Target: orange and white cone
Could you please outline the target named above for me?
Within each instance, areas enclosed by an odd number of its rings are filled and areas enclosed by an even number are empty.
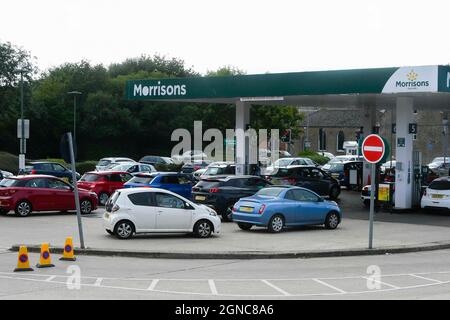
[[[38,268],[45,268],[54,267],[54,266],[51,262],[51,258],[50,254],[49,245],[48,243],[45,243],[41,245],[41,247],[40,262],[35,266]]]
[[[14,269],[14,272],[33,271],[34,271],[30,266],[28,255],[28,251],[26,246],[20,246],[19,250],[18,259],[17,268]]]
[[[73,242],[72,237],[68,237],[66,240],[63,252],[63,257],[60,258],[60,260],[65,261],[76,261],[76,258],[74,254]]]

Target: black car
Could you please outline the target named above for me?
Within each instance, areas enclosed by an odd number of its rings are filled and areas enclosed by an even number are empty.
[[[331,175],[320,169],[313,166],[292,166],[285,168],[279,168],[277,172],[273,175],[267,176],[267,179],[273,184],[288,185],[292,185],[306,188],[311,190],[323,197],[328,197],[333,200],[337,199],[341,191],[341,188],[337,179],[333,178]]]
[[[67,168],[61,164],[56,162],[47,162],[42,161],[38,162],[32,162],[27,165],[23,173],[26,175],[29,174],[36,174],[49,175],[57,177],[67,181],[68,182],[72,182],[73,178],[72,171]],[[80,179],[81,175],[76,172],[76,180]]]
[[[351,187],[360,186],[362,185],[363,161],[349,161],[347,162],[341,162],[331,163],[329,169],[325,170],[325,172],[329,173],[332,177],[338,180],[341,186],[347,187],[347,189],[351,189]],[[354,177],[350,177],[353,171]]]
[[[193,162],[184,164],[181,169],[181,172],[184,173],[189,174],[194,172],[200,169],[203,169],[207,167],[211,162],[209,161],[195,161]]]
[[[270,185],[270,182],[260,177],[254,176],[215,176],[217,177],[208,178],[197,183],[192,189],[193,200],[197,203],[207,205],[214,208],[222,217],[224,221],[230,221],[234,204],[240,199],[244,197],[252,196],[260,190]]]
[[[143,157],[138,161],[141,163],[150,164],[154,166],[157,165],[165,165],[170,164],[166,161],[165,161],[163,157],[157,156],[148,155]]]

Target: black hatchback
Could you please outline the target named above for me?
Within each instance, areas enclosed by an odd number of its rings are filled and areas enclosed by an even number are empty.
[[[204,204],[213,208],[221,215],[224,221],[231,221],[232,209],[235,203],[240,199],[244,197],[252,196],[260,190],[272,184],[261,177],[253,176],[215,176],[198,182],[192,189],[192,196],[194,201],[200,204]]]
[[[328,197],[334,200],[339,197],[341,190],[339,182],[328,173],[314,166],[290,166],[286,168],[279,168],[275,174],[267,176],[267,180],[276,185],[292,185],[306,188],[311,190],[323,197]]]

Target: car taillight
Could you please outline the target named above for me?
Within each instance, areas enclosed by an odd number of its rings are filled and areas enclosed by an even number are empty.
[[[34,169],[32,169],[31,172],[31,174],[36,174],[36,170]]]
[[[218,193],[219,192],[219,188],[211,188],[209,191],[209,193]]]
[[[233,212],[237,212],[237,208],[233,206],[232,211]]]
[[[289,177],[288,182],[290,185],[295,185],[296,183],[296,179],[294,178],[290,178]]]
[[[117,212],[120,208],[116,203],[112,208],[111,212]]]
[[[423,196],[427,196],[427,189],[425,189],[423,195]]]
[[[264,210],[265,211],[266,206],[264,203],[260,208],[258,212],[259,214],[263,214]]]
[[[201,166],[194,166],[193,170],[194,168],[194,171],[200,170],[198,169],[201,169]]]

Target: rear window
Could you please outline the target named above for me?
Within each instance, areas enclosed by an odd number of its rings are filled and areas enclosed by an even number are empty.
[[[207,175],[218,175],[225,174],[226,168],[224,167],[211,167],[207,169],[204,174]]]
[[[96,174],[85,174],[81,177],[80,181],[93,182],[99,181],[101,178],[101,176]]]
[[[140,176],[138,175],[129,180],[129,183],[144,184],[150,184],[154,177],[142,176]]]
[[[10,179],[6,178],[0,181],[0,187],[17,187],[24,186],[26,180]]]
[[[329,171],[334,172],[339,172],[344,171],[344,164],[342,163],[334,163],[330,165]]]
[[[201,188],[208,189],[220,186],[221,184],[221,182],[217,181],[204,180],[197,183],[196,187]]]
[[[430,189],[437,190],[450,190],[450,181],[448,180],[437,180],[439,181],[434,181],[430,184],[428,188]]]
[[[97,165],[100,166],[107,166],[112,163],[111,162],[110,160],[100,160]]]
[[[257,194],[258,196],[262,196],[277,197],[281,194],[280,193],[287,189],[284,188],[267,188],[260,190]]]
[[[113,195],[109,198],[105,206],[105,208],[107,212],[111,212],[113,207],[117,201],[121,193],[119,192],[121,191],[115,191]]]
[[[279,168],[281,169],[278,169],[275,175],[272,176],[276,177],[288,177],[293,175],[293,170],[284,168]]]

